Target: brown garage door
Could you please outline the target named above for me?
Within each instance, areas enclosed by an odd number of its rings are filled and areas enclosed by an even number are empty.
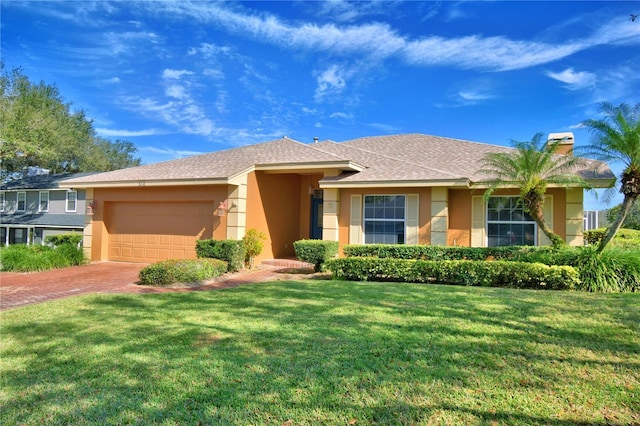
[[[213,215],[214,209],[213,202],[138,203],[132,202],[115,202],[109,204],[109,219],[107,225],[109,236],[109,260],[137,262],[154,262],[167,259],[196,258],[195,248],[196,240],[203,238],[212,238],[213,232]]]

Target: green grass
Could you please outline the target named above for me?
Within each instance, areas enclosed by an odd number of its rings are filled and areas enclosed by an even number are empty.
[[[0,424],[61,424],[264,425],[467,424],[528,425],[635,424],[640,423],[640,294],[596,294],[427,285],[322,281],[287,281],[244,286],[220,291],[143,295],[91,295],[13,309],[0,314]]]

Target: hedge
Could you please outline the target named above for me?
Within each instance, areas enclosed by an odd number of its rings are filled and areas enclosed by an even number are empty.
[[[59,246],[65,244],[71,244],[77,246],[81,242],[83,238],[83,234],[79,233],[63,233],[65,234],[50,235],[45,238],[45,243],[50,244],[54,246]]]
[[[383,281],[450,284],[472,286],[484,286],[541,289],[573,289],[580,284],[579,273],[571,266],[550,266],[537,263],[510,261],[496,261],[446,260],[441,261],[382,258],[352,257],[329,260],[326,264],[327,269],[331,270],[336,279],[360,281]]]
[[[438,260],[484,260],[489,259],[493,260],[514,259],[519,257],[540,250],[536,247],[521,246],[487,247],[488,248],[468,247],[456,247],[421,245],[405,245],[374,244],[370,245],[347,245],[343,247],[343,252],[346,257],[371,257],[405,259]]]
[[[221,275],[227,271],[227,262],[217,259],[183,259],[179,260],[168,260],[152,264],[142,269],[139,273],[139,284],[146,285],[166,285],[178,282],[191,283],[204,281],[215,277]]]
[[[244,242],[241,240],[219,240],[208,239],[204,240],[196,240],[196,253],[199,258],[210,258],[222,260],[228,263],[228,272],[235,272],[243,268],[245,260],[245,256],[246,252]]]
[[[82,248],[78,248],[76,244],[62,244],[55,247],[36,245],[11,245],[0,249],[0,270],[4,271],[21,272],[35,272],[80,265],[86,262]]]
[[[336,256],[338,252],[338,242],[334,241],[318,240],[300,240],[293,243],[296,256],[299,260],[313,264],[316,272],[321,271],[323,264],[328,260]]]

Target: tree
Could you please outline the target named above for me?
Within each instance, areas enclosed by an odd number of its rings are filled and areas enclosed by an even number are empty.
[[[19,68],[6,72],[0,63],[2,71],[0,79],[0,165],[3,172],[18,172],[27,166],[37,166],[48,169],[53,173],[87,171],[103,171],[138,165],[141,161],[132,157],[136,150],[135,146],[129,142],[119,141],[113,142],[97,137],[92,124],[83,111],[71,111],[71,103],[65,103],[57,87],[41,82],[37,84],[31,83]]]
[[[488,186],[484,196],[485,200],[489,199],[496,190],[502,188],[515,188],[520,192],[518,196],[525,212],[529,214],[554,246],[565,245],[564,240],[560,237],[545,223],[543,214],[544,196],[549,185],[564,187],[579,185],[588,188],[588,183],[581,177],[575,173],[575,168],[583,162],[581,158],[570,155],[555,155],[561,140],[557,140],[547,144],[542,133],[538,133],[528,142],[511,141],[515,149],[509,152],[491,153],[485,155],[480,173],[487,175],[489,178],[476,184]]]
[[[620,186],[620,191],[624,196],[618,216],[612,223],[598,247],[596,252],[601,253],[618,232],[640,194],[640,103],[632,107],[625,103],[615,106],[608,102],[602,102],[599,106],[599,111],[605,116],[600,119],[589,119],[582,122],[583,126],[588,128],[594,135],[593,141],[587,150],[587,154],[597,159],[609,162],[621,162],[624,166],[619,180]]]
[[[640,230],[640,203],[636,202],[627,215],[622,223],[621,228]],[[618,217],[622,208],[622,204],[620,204],[606,211],[606,216],[608,223],[613,223]]]

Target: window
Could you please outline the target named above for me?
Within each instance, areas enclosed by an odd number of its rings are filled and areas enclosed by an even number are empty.
[[[5,210],[5,194],[4,192],[0,192],[0,212],[4,212]],[[0,243],[1,245],[1,241]]]
[[[25,212],[26,210],[26,192],[18,192],[17,195],[17,211],[20,212]]]
[[[39,196],[39,202],[38,211],[41,212],[48,212],[49,210],[49,192],[47,191],[40,191]]]
[[[365,244],[405,244],[405,224],[406,220],[405,211],[405,195],[364,195],[364,240]]]
[[[536,245],[537,226],[530,215],[526,214],[522,206],[517,197],[491,197],[488,202],[487,207],[487,234],[489,247],[499,246],[520,245]]]
[[[76,212],[77,200],[77,191],[73,190],[69,190],[66,194],[66,212]]]

